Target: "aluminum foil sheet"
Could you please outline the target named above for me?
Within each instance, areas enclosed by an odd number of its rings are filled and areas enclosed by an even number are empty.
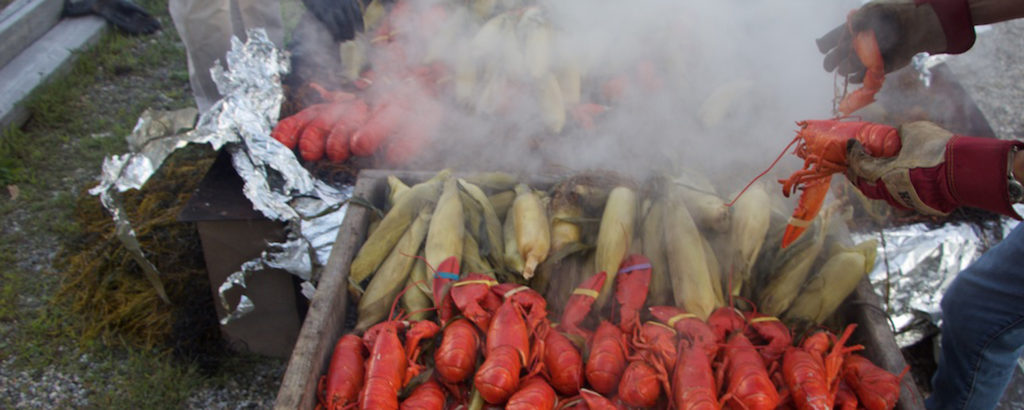
[[[121,203],[121,193],[131,189],[140,189],[172,152],[191,143],[211,145],[214,150],[225,149],[232,155],[233,166],[244,182],[243,192],[257,210],[269,219],[286,222],[286,242],[270,244],[260,257],[245,263],[220,286],[220,302],[229,313],[220,321],[225,324],[252,311],[254,302],[243,294],[238,304],[232,309],[225,295],[230,288],[246,286],[246,279],[259,270],[267,268],[283,269],[303,279],[302,292],[309,298],[315,289],[315,270],[326,263],[352,194],[352,186],[336,188],[316,179],[301,166],[293,152],[271,138],[270,133],[277,121],[280,106],[284,99],[280,79],[289,69],[287,59],[268,38],[262,28],[248,31],[246,43],[233,37],[232,48],[226,56],[226,68],[217,63],[212,70],[213,77],[223,98],[199,118],[193,129],[180,134],[176,130],[192,128],[195,116],[194,109],[190,118],[183,112],[163,113],[146,111],[128,138],[132,151],[104,159],[100,183],[89,192],[99,196],[115,220],[119,237],[132,252],[164,300],[168,301],[159,280],[159,272],[145,257]]]
[[[878,255],[870,279],[877,293],[881,296],[883,307],[891,317],[896,333],[897,344],[901,347],[909,346],[930,335],[941,323],[941,299],[949,285],[958,273],[980,257],[983,252],[995,244],[995,238],[989,237],[970,224],[948,224],[932,230],[922,223],[908,226],[890,228],[871,234],[853,234],[853,239],[857,242],[869,239],[879,240]],[[1006,217],[1001,224],[1002,237],[1006,236],[1018,223]]]

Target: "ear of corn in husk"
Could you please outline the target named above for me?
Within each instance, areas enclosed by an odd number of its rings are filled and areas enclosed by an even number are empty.
[[[492,206],[496,214],[500,220],[504,221],[511,206],[516,196],[514,190],[505,190],[489,196],[487,197]]]
[[[556,189],[551,199],[549,206],[551,233],[551,254],[556,254],[569,245],[580,243],[582,239],[582,228],[573,221],[583,217],[583,210],[576,197],[568,188],[568,184],[561,184]]]
[[[339,53],[341,61],[341,77],[348,81],[352,82],[359,79],[364,65],[368,62],[366,46],[362,36],[357,35],[356,38],[339,43]]]
[[[362,331],[385,319],[402,288],[408,280],[413,265],[416,259],[414,258],[423,242],[430,224],[431,212],[425,208],[419,214],[385,260],[377,270],[359,301],[356,329]]]
[[[436,269],[446,259],[453,256],[458,260],[462,259],[465,230],[464,210],[455,178],[450,177],[445,180],[442,192],[433,213],[424,246],[426,260],[429,267]]]
[[[450,176],[450,170],[443,170],[429,180],[411,187],[385,215],[378,227],[368,237],[357,253],[350,266],[349,283],[355,289],[359,289],[360,284],[376,270],[393,248],[422,208],[432,206],[437,200],[444,180]]]
[[[388,209],[394,206],[400,196],[411,188],[403,182],[397,177],[393,175],[389,175],[387,178],[388,190],[388,196],[387,205]]]
[[[674,184],[668,184],[669,197],[664,209],[664,240],[669,272],[676,304],[704,321],[716,307],[716,300],[706,258],[702,244],[703,239],[696,225],[685,206],[672,206],[683,199]]]
[[[854,291],[859,283],[872,269],[876,257],[877,241],[872,239],[861,243],[854,247],[839,251],[825,262],[818,273],[807,282],[783,317],[788,323],[804,321],[816,324],[820,324],[830,317],[847,296]]]
[[[387,12],[381,0],[372,0],[365,7],[363,11],[363,32],[367,33],[371,33],[386,14]]]
[[[523,38],[523,52],[527,72],[533,79],[539,79],[548,73],[551,66],[552,30],[539,7],[529,7],[523,13],[517,25],[516,29]]]
[[[507,213],[503,226],[503,234],[504,252],[503,259],[506,270],[522,274],[524,267],[524,262],[518,248],[515,230],[515,221],[514,212]]]
[[[760,289],[759,306],[760,310],[768,315],[779,316],[788,308],[801,289],[824,246],[828,222],[831,215],[831,208],[826,208],[819,216],[820,220],[816,222],[818,228],[811,239],[801,244],[799,240],[777,254],[777,260],[773,265],[778,266],[767,279],[764,286]]]
[[[550,228],[545,209],[538,194],[524,184],[518,184],[516,188],[516,195],[510,215],[513,219],[516,247],[523,262],[522,276],[527,280],[532,277],[537,266],[547,258],[550,248]]]
[[[414,263],[407,281],[404,288],[405,292],[402,296],[402,305],[409,314],[408,319],[412,321],[429,319],[433,314],[433,310],[428,310],[434,306],[431,297],[431,289],[430,276],[426,264],[423,260],[417,259]]]
[[[556,134],[560,133],[565,126],[566,118],[566,106],[557,80],[553,74],[548,73],[543,78],[539,80],[539,107],[541,111],[543,121],[549,132]]]
[[[478,241],[480,244],[480,255],[487,259],[492,267],[499,267],[502,263],[502,254],[504,250],[503,230],[502,221],[493,207],[491,202],[481,188],[464,179],[458,179],[460,186],[475,202],[479,207],[482,213],[484,226],[483,227],[484,233]]]
[[[578,65],[574,62],[566,62],[557,72],[557,79],[564,102],[568,108],[574,106],[581,102],[581,81],[582,76]]]
[[[731,295],[741,295],[743,284],[748,282],[752,270],[764,243],[769,226],[770,211],[768,194],[763,184],[758,183],[750,186],[744,194],[733,203],[730,227],[726,237],[728,242],[726,255],[728,259],[723,262],[725,272],[733,272]]]
[[[701,236],[703,250],[708,266],[708,271],[715,299],[715,307],[725,306],[723,279],[723,275],[722,270],[715,253],[707,239]]]
[[[453,66],[454,90],[456,101],[461,104],[468,105],[472,103],[476,94],[478,74],[478,68],[474,62],[470,46],[467,44],[459,48]]]
[[[606,281],[599,297],[595,302],[596,307],[603,308],[608,302],[612,294],[616,275],[620,265],[630,249],[634,234],[638,202],[637,196],[632,189],[622,186],[616,186],[609,194],[601,219],[595,251],[596,272],[606,272]]]
[[[480,254],[478,242],[473,235],[468,234],[464,236],[463,252],[460,267],[463,272],[469,272],[485,274],[494,277],[493,268]]]
[[[672,297],[672,284],[667,269],[667,259],[664,241],[664,202],[660,198],[653,201],[644,218],[642,225],[642,241],[643,253],[651,262],[652,268],[647,300],[649,305],[656,306],[671,305],[675,303]]]
[[[693,219],[699,228],[716,232],[724,232],[728,231],[730,223],[730,214],[729,209],[721,199],[717,195],[710,193],[698,190],[685,186],[681,186],[679,191],[682,195],[683,201]]]
[[[487,191],[495,192],[500,191],[514,191],[515,187],[519,184],[519,180],[515,175],[504,172],[480,172],[464,178],[467,181],[479,187],[486,192]]]

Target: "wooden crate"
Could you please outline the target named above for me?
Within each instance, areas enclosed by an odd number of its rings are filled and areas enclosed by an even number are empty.
[[[339,231],[338,237],[311,303],[281,385],[275,405],[276,409],[313,409],[316,405],[315,389],[320,375],[325,373],[335,342],[346,332],[345,321],[348,298],[347,285],[350,263],[364,240],[370,220],[370,211],[365,207],[351,206]],[[836,312],[845,319],[860,324],[851,338],[866,347],[865,356],[890,371],[897,373],[903,369],[905,362],[887,320],[879,306],[879,298],[865,279]],[[435,174],[422,172],[399,172],[387,170],[362,170],[359,175],[353,196],[365,198],[376,204],[384,204],[388,175],[395,175],[407,183],[422,182]],[[904,380],[898,410],[923,409],[923,399],[909,374]],[[534,188],[546,188],[552,184],[552,180],[536,179],[530,182]]]

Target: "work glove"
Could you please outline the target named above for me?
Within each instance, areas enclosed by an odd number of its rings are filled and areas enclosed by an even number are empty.
[[[964,52],[973,45],[975,35],[967,0],[902,0],[886,2],[875,0],[852,12],[846,23],[840,25],[816,41],[820,52],[825,53],[824,69],[829,72],[835,71],[841,75],[849,75],[849,82],[862,83],[866,69],[852,49],[852,34],[867,30],[874,30],[886,73],[897,70],[909,64],[913,56],[921,52],[957,54]]]
[[[302,0],[305,6],[325,27],[331,34],[335,41],[340,42],[354,38],[356,33],[363,30],[363,20],[361,7],[358,0]]]
[[[125,33],[136,35],[151,34],[162,28],[160,22],[139,6],[127,0],[85,0],[77,1],[65,0],[63,15],[68,16],[79,16],[91,14],[95,14],[103,18]]]
[[[944,216],[960,206],[975,207],[1015,218],[1021,219],[1012,207],[1008,189],[1009,168],[1012,164],[1011,152],[1024,146],[1023,142],[990,138],[959,136],[926,120],[904,124],[898,128],[902,146],[897,156],[885,158],[873,157],[866,152],[862,144],[852,138],[847,145],[847,176],[868,198],[884,200],[898,209],[913,210],[925,215]]]

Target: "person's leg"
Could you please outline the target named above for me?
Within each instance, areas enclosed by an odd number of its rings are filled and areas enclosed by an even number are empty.
[[[223,63],[225,53],[229,49],[232,30],[230,17],[229,0],[169,0],[169,10],[174,24],[186,48],[191,87],[199,112],[205,112],[221,97],[211,76],[210,71],[214,62],[219,59]]]
[[[1016,227],[1002,242],[988,251],[955,278],[942,300],[941,352],[937,371],[933,378],[933,392],[926,402],[928,409],[991,409],[995,407],[1010,380],[1019,357],[1024,349],[1024,223]]]
[[[244,40],[246,38],[245,31],[254,28],[264,28],[269,38],[279,49],[284,49],[284,35],[283,24],[281,14],[281,6],[279,0],[233,0],[233,6],[237,13],[235,23],[235,35]]]

